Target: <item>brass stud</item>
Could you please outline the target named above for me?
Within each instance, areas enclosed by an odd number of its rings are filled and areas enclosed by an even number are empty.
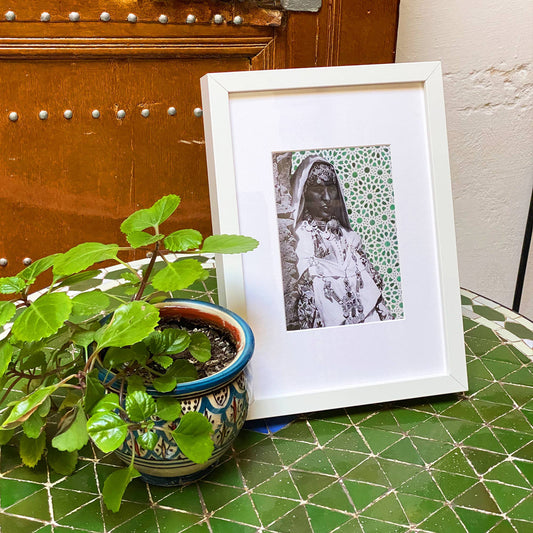
[[[150,113],[149,109],[144,109],[141,111],[141,115],[146,118],[149,117]]]
[[[117,118],[121,120],[125,118],[126,114],[125,110],[119,110],[117,113]]]
[[[224,20],[223,16],[219,14],[216,14],[213,19],[215,24],[222,24]]]
[[[128,22],[132,23],[136,23],[137,21],[137,16],[135,14],[131,13],[127,15],[127,18]]]
[[[0,267],[4,267],[8,265],[8,260],[5,258],[0,258]]]
[[[192,14],[189,14],[186,19],[186,23],[189,24],[194,24],[196,21],[196,16]]]
[[[5,13],[5,19],[8,21],[14,21],[16,18],[16,16],[14,12],[10,10]]]
[[[9,120],[13,122],[16,122],[18,119],[18,114],[15,112],[10,112],[9,115]]]
[[[79,22],[80,18],[80,14],[77,12],[71,12],[69,15],[69,20],[72,22]]]
[[[40,120],[44,120],[48,119],[48,112],[45,110],[41,110],[38,115]]]
[[[33,262],[31,258],[27,257],[23,259],[22,262],[25,266],[28,266]]]
[[[197,117],[202,117],[203,113],[203,111],[202,109],[198,107],[193,110],[193,114]]]
[[[40,20],[43,22],[49,22],[51,18],[50,14],[47,12],[42,12],[40,16]]]
[[[168,115],[170,116],[174,116],[178,113],[177,112],[175,107],[169,107],[167,111]]]
[[[158,20],[161,24],[165,24],[168,23],[168,16],[163,14],[161,14],[158,19]]]
[[[111,18],[110,14],[107,12],[102,12],[100,16],[100,20],[104,22],[108,22]]]
[[[234,17],[233,22],[236,25],[241,25],[243,22],[243,18],[240,16],[238,15]]]
[[[99,110],[95,109],[96,110],[93,110],[91,114],[93,118],[98,119],[100,117],[100,113]]]
[[[70,120],[73,116],[73,114],[72,110],[68,109],[64,111],[63,115],[65,119]]]

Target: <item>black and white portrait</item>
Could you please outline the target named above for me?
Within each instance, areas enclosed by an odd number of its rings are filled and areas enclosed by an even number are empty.
[[[361,235],[352,228],[342,189],[341,179],[335,166],[320,155],[306,155],[295,169],[291,151],[283,154],[274,154],[274,170],[283,278],[287,329],[294,330],[364,323],[394,319],[393,315],[383,296],[383,278],[365,252]]]

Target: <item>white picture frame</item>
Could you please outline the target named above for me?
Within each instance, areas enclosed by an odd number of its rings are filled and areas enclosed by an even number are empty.
[[[251,254],[217,256],[217,277],[220,303],[247,319],[256,337],[256,348],[251,367],[254,395],[248,418],[253,419],[458,392],[468,389],[461,311],[441,68],[438,62],[317,68],[206,74],[201,81],[213,229],[214,233],[243,234],[257,238],[261,245]],[[382,282],[381,299],[389,308],[403,306],[400,313],[357,323],[344,323],[320,328],[301,321],[295,330],[288,329],[289,303],[282,265],[287,263],[280,244],[280,198],[273,179],[280,160],[287,161],[294,186],[298,157],[340,158],[343,168],[356,168],[355,158],[380,152],[391,161],[388,169],[394,203],[388,200],[387,209],[395,209],[393,221],[388,223],[395,236],[393,261],[401,273],[393,296],[386,302],[387,283]],[[309,205],[306,224],[324,227],[323,219],[316,223],[307,191],[299,197]],[[317,294],[311,300],[319,316],[327,312],[319,307],[317,283],[307,270],[306,275]],[[297,316],[305,316],[307,305],[298,287]],[[365,234],[374,215],[370,207],[359,232]],[[354,295],[351,290],[334,294],[337,302]],[[337,190],[343,178],[334,163],[325,162],[335,167]],[[298,268],[305,253],[297,250]],[[295,188],[291,197],[294,207],[298,194]],[[296,229],[296,213],[290,223]],[[386,261],[379,253],[375,262]],[[295,276],[301,284],[300,269]]]

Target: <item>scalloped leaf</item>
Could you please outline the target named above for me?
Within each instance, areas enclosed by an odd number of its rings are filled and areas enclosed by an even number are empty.
[[[204,362],[208,361],[211,357],[211,343],[209,339],[205,333],[201,332],[194,332],[190,334],[191,341],[188,348],[190,353],[196,360],[200,362]]]
[[[119,248],[117,244],[105,244],[93,242],[87,242],[74,247],[65,253],[56,258],[54,264],[53,271],[54,277],[65,277],[82,271],[90,267],[96,263],[111,259],[116,259]]]
[[[151,431],[147,431],[139,434],[136,439],[137,443],[143,448],[147,450],[153,450],[157,444],[159,440],[158,436],[155,432]]]
[[[68,414],[60,421],[58,434],[52,439],[52,446],[61,451],[73,452],[82,448],[88,442],[87,421],[84,413],[82,409],[76,408],[72,414]]]
[[[176,195],[171,194],[163,197],[157,201],[149,208],[136,211],[123,221],[120,228],[123,233],[129,234],[135,231],[141,231],[147,228],[152,227],[156,228],[170,216],[176,209],[179,205],[181,199]]]
[[[25,465],[32,468],[38,463],[46,448],[46,439],[45,434],[43,431],[36,439],[27,437],[24,433],[20,438],[19,452],[22,460]]]
[[[248,252],[255,249],[260,244],[257,240],[251,237],[238,235],[222,234],[220,235],[213,235],[206,238],[201,249],[201,253],[216,253],[231,254]]]
[[[199,231],[191,229],[183,229],[172,233],[165,238],[164,243],[167,249],[173,252],[179,252],[199,248],[203,238],[201,233]]]
[[[133,478],[140,477],[140,473],[130,464],[128,468],[117,470],[110,474],[105,480],[102,494],[104,502],[108,510],[115,512],[119,511],[123,496],[127,487]]]
[[[149,233],[142,231],[133,231],[126,234],[126,238],[129,244],[134,248],[138,248],[143,246],[147,246],[155,243],[161,240],[165,237],[163,234],[153,235]]]
[[[0,301],[0,326],[2,326],[8,322],[15,315],[16,311],[16,307],[14,303],[6,301]]]
[[[57,473],[61,475],[69,475],[73,473],[76,467],[78,460],[78,452],[76,451],[71,452],[61,451],[53,447],[49,447],[47,453],[47,461],[50,467]]]
[[[61,254],[53,254],[37,260],[35,261],[23,270],[17,274],[17,276],[27,282],[34,280],[38,276],[53,266],[55,259]]]
[[[112,346],[119,347],[134,344],[142,340],[154,330],[159,321],[159,310],[155,307],[145,302],[136,301],[120,305],[115,311],[111,320],[108,325],[97,332],[95,337],[98,344],[99,349]]]
[[[99,290],[92,290],[94,291],[84,292],[79,294],[72,298],[72,310],[69,320],[72,322],[77,323],[88,319],[106,310],[110,302],[109,296]]]
[[[0,294],[10,294],[19,293],[24,290],[26,286],[26,282],[17,276],[9,277],[0,278]]]
[[[45,387],[37,389],[29,395],[13,404],[13,408],[7,418],[1,426],[5,427],[14,422],[22,422],[28,418],[51,394],[57,390],[57,385],[53,385]]]
[[[166,397],[161,397],[157,399],[156,406],[156,415],[160,418],[167,421],[174,421],[180,418],[181,414],[181,403],[174,398]]]
[[[135,391],[126,396],[125,406],[127,414],[130,420],[134,422],[140,422],[145,420],[154,414],[156,409],[155,401],[148,393],[141,391]]]
[[[115,413],[108,413],[97,413],[91,417],[87,423],[87,430],[90,437],[96,445],[101,450],[106,453],[116,450],[124,441],[128,433],[128,425]]]
[[[196,463],[205,463],[210,457],[214,448],[214,444],[211,438],[213,431],[212,425],[206,417],[200,413],[192,411],[187,413],[182,417],[177,429],[172,432],[172,436],[183,453],[192,461]]]
[[[19,315],[13,323],[12,332],[17,339],[23,341],[37,341],[45,337],[48,337],[57,332],[70,315],[72,307],[72,302],[66,293],[50,293],[43,295],[36,300]]]
[[[11,361],[13,354],[13,346],[6,341],[8,340],[0,341],[0,378],[4,375]]]
[[[152,285],[156,290],[165,291],[174,291],[184,289],[192,285],[195,281],[208,279],[209,275],[208,271],[202,267],[200,263],[194,259],[186,259],[184,260],[169,264],[157,273],[152,279]]]

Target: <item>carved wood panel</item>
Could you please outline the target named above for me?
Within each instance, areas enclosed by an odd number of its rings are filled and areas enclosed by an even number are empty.
[[[208,72],[394,61],[398,0],[329,0],[318,13],[281,12],[277,2],[203,1],[98,0],[93,2],[28,0],[21,2],[0,2],[0,257],[8,258],[8,266],[0,268],[0,275],[10,275],[21,269],[23,257],[37,258],[87,240],[114,242],[119,241],[118,223],[133,210],[171,192],[182,195],[182,205],[174,228],[195,226],[206,235],[211,231],[202,119],[192,112],[201,105],[199,79]],[[72,110],[72,118],[64,119],[64,110]],[[41,110],[48,112],[47,119],[38,118]],[[109,22],[101,20],[102,13],[109,13]],[[41,21],[42,13],[49,13],[49,21]],[[117,111],[125,110],[125,118],[117,118]],[[92,110],[99,110],[99,118],[92,118]],[[176,108],[176,115],[167,114],[170,107]],[[128,15],[135,15],[135,22],[128,22]],[[17,121],[7,118],[15,111]],[[366,13],[371,3],[374,15]],[[365,43],[357,37],[364,33]]]

